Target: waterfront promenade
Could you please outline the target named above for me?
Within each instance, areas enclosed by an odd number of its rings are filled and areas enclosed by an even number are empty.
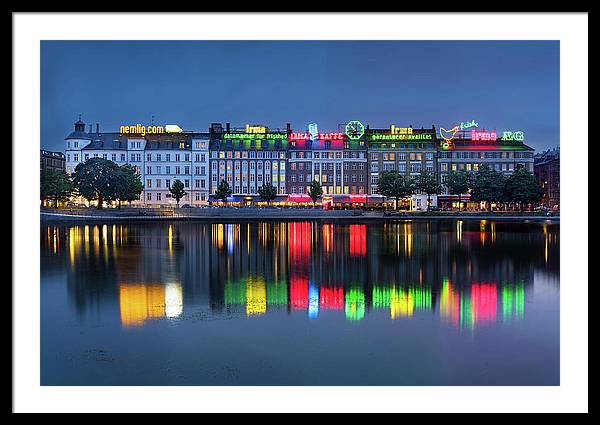
[[[539,213],[525,213],[501,212],[488,213],[482,212],[392,212],[352,210],[332,210],[328,211],[320,209],[272,208],[242,208],[224,207],[222,208],[180,208],[168,209],[146,208],[106,209],[98,210],[93,208],[85,209],[58,209],[42,208],[40,212],[41,220],[117,220],[134,221],[157,220],[184,220],[203,221],[226,220],[337,220],[355,220],[359,221],[407,219],[414,220],[456,219],[465,220],[480,220],[529,221],[548,221],[558,222],[560,217],[543,215]]]

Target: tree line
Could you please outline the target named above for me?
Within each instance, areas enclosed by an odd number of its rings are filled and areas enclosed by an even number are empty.
[[[462,203],[461,195],[469,193],[471,201],[480,202],[486,202],[490,211],[492,203],[514,204],[521,210],[522,204],[538,204],[543,195],[543,190],[537,183],[533,174],[521,167],[517,168],[511,175],[507,176],[500,172],[494,170],[487,165],[481,165],[477,171],[472,173],[465,170],[450,171],[444,183],[448,190],[448,194],[458,196],[459,207]],[[410,196],[418,192],[428,195],[427,209],[429,210],[431,202],[431,196],[442,194],[442,185],[439,181],[436,173],[423,171],[416,177],[407,176],[397,171],[385,171],[380,173],[378,184],[378,193],[395,199],[397,209],[399,200]]]
[[[47,170],[41,174],[40,199],[51,202],[56,208],[60,202],[68,201],[72,196],[81,196],[90,202],[97,201],[97,208],[102,209],[104,202],[117,201],[120,209],[122,202],[130,202],[138,199],[143,189],[143,185],[139,175],[134,167],[128,164],[120,166],[112,161],[101,158],[91,158],[77,165],[71,177],[63,170]]]

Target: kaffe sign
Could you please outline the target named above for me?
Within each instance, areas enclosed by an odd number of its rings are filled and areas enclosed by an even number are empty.
[[[308,132],[302,133],[290,133],[289,140],[344,140],[344,134],[339,132],[325,133],[318,133],[316,138]]]

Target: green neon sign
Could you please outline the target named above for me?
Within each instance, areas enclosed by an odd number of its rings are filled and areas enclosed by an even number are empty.
[[[432,140],[432,134],[421,133],[423,134],[374,134],[370,136],[372,141],[376,141],[381,140],[381,141],[396,140]]]
[[[517,131],[515,132],[503,132],[501,140],[504,141],[524,141],[524,133],[521,131]]]
[[[345,128],[346,135],[350,139],[356,140],[363,136],[364,132],[364,128],[363,124],[359,121],[358,120],[349,121]]]
[[[287,135],[283,134],[263,133],[225,133],[223,136],[224,139],[246,139],[250,140],[269,139],[278,139],[287,140]]]

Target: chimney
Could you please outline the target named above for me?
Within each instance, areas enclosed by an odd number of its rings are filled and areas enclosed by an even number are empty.
[[[96,133],[99,133],[99,123],[96,123]]]
[[[287,132],[288,134],[291,133],[291,123],[287,123],[286,128],[287,128]]]
[[[226,132],[229,133],[230,131],[230,123],[226,123]]]

